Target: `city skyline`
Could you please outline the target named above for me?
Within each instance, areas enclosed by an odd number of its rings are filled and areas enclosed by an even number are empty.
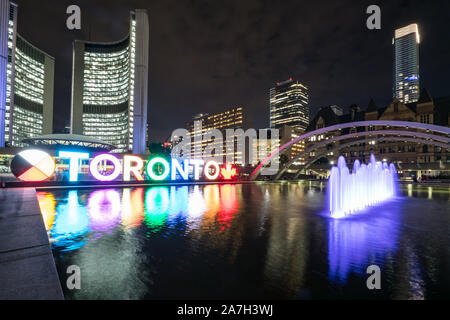
[[[433,96],[443,96],[449,93],[444,83],[446,70],[439,65],[440,57],[444,57],[448,44],[439,43],[443,50],[430,50],[442,34],[441,25],[445,22],[443,10],[434,9],[425,13],[421,9],[422,3],[398,4],[381,4],[382,14],[382,30],[370,31],[365,26],[365,6],[329,5],[327,9],[312,8],[326,16],[331,14],[329,10],[342,8],[352,13],[346,22],[336,15],[335,20],[318,27],[316,21],[283,19],[290,16],[304,17],[295,4],[286,4],[274,9],[287,25],[291,25],[293,33],[280,30],[280,21],[273,21],[264,26],[264,31],[245,27],[247,34],[240,39],[235,28],[217,25],[224,15],[212,4],[203,9],[196,6],[186,9],[183,4],[174,14],[170,14],[171,3],[151,3],[139,1],[111,5],[106,8],[88,4],[85,0],[78,2],[82,10],[82,30],[70,32],[62,26],[67,15],[55,13],[66,7],[66,2],[62,1],[49,10],[48,15],[54,15],[56,19],[46,19],[40,23],[41,27],[59,35],[63,33],[70,38],[97,41],[109,41],[116,34],[125,35],[126,20],[124,15],[131,6],[148,8],[150,19],[150,59],[149,110],[152,115],[149,119],[149,132],[152,141],[163,141],[173,128],[182,127],[187,119],[193,114],[201,112],[216,112],[231,105],[240,105],[249,110],[252,127],[267,127],[269,119],[269,104],[266,91],[276,83],[291,76],[302,81],[310,88],[312,116],[321,106],[335,104],[346,107],[354,103],[365,106],[371,96],[379,106],[389,104],[392,83],[392,57],[391,38],[394,30],[410,23],[419,23],[423,40],[421,51],[421,63],[422,85],[428,89]],[[56,51],[55,108],[55,132],[62,129],[70,111],[70,95],[66,94],[71,81],[61,81],[61,74],[67,67],[67,50],[72,49],[61,42],[56,48],[45,39],[39,39],[30,26],[36,19],[33,15],[33,4],[18,0],[22,14],[19,18],[19,24],[30,41],[52,55]],[[251,12],[251,20],[255,25],[269,15],[263,3],[255,1],[239,6],[235,3],[228,4],[224,11]],[[202,23],[213,30],[202,29],[197,20],[179,34],[173,32],[180,26],[179,15],[185,9],[184,23],[192,21],[192,17],[202,13],[212,15]],[[185,46],[193,31],[201,32],[183,52],[177,46]],[[212,37],[228,34],[223,44],[218,44]],[[283,52],[274,50],[279,47],[289,48],[289,57],[283,57]],[[350,54],[343,55],[338,51],[350,47]],[[297,32],[306,26],[311,33]],[[255,50],[248,49],[253,40]],[[244,23],[238,14],[237,22]],[[205,87],[201,92],[194,87]],[[343,41],[330,41],[336,37]],[[54,28],[56,22],[61,28]],[[196,73],[191,70],[195,65]],[[343,37],[344,30],[348,37]],[[168,111],[169,117],[162,110]]]

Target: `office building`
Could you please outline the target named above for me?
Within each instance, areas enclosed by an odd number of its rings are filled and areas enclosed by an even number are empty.
[[[271,135],[270,128],[266,137],[261,137],[260,135],[253,145],[253,156],[251,164],[256,165],[282,146],[291,141],[301,136],[305,131],[285,125],[278,129],[277,139],[272,139],[275,138]],[[290,148],[286,149],[278,159],[281,166],[283,166],[297,155],[305,150],[305,141],[303,140],[295,144]],[[300,165],[304,164],[304,158],[303,156],[290,165],[288,172],[295,170]]]
[[[309,123],[309,103],[308,88],[299,82],[291,78],[288,80],[277,84],[276,87],[270,89],[270,128],[275,129],[279,129],[284,126],[287,125],[293,128],[301,130],[305,130]]]
[[[149,25],[148,14],[146,10],[136,10],[130,14],[130,32],[124,39],[116,42],[106,43],[79,41],[74,41],[73,61],[71,120],[71,133],[94,137],[117,147],[114,152],[121,153],[132,152],[136,154],[145,154],[147,145],[148,65],[149,61]]]
[[[6,0],[0,0],[0,147],[10,146],[19,147],[25,146],[23,139],[32,138],[44,134],[51,134],[53,129],[54,68],[55,64],[54,58],[26,41],[17,31],[17,24],[18,6]]]
[[[419,61],[419,52],[420,36],[417,24],[412,24],[405,27],[395,30],[395,34],[392,42],[393,44],[394,56],[393,79],[394,83],[393,92],[393,97],[406,104],[417,102],[419,98],[420,88]]]
[[[212,143],[213,139],[203,139],[206,132],[212,129],[217,129],[222,133],[224,145],[222,150],[214,155],[223,158],[222,164],[225,161],[227,156],[233,157],[233,163],[242,164],[244,161],[242,153],[234,147],[234,150],[227,153],[225,146],[226,136],[226,129],[243,129],[243,107],[235,107],[220,113],[212,114],[199,114],[193,117],[193,122],[187,124],[186,127],[189,133],[189,136],[191,140],[191,157],[195,159],[199,159],[203,158],[203,153],[206,147]]]

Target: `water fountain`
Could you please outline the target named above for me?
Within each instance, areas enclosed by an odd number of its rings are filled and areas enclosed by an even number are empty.
[[[328,190],[330,214],[335,218],[341,218],[355,213],[369,206],[375,205],[381,202],[385,201],[394,196],[396,192],[397,174],[394,164],[389,165],[385,162],[376,161],[375,157],[372,153],[369,164],[361,164],[359,160],[354,161],[352,173],[348,168],[344,157],[340,156],[338,160],[337,166],[333,166],[331,170],[328,182]]]

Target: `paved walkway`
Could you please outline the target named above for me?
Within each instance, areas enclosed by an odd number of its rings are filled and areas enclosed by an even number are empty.
[[[0,189],[0,300],[13,299],[25,300],[52,299],[63,299],[63,295],[42,216],[40,210],[35,189],[30,188]]]

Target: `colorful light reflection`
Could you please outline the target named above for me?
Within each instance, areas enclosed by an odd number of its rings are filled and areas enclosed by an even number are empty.
[[[50,238],[54,246],[58,247],[62,247],[64,251],[71,251],[81,247],[86,243],[82,240],[89,230],[89,218],[87,214],[87,208],[79,203],[78,193],[75,189],[68,192],[67,202],[63,202],[57,205],[55,209],[55,220],[50,232]]]
[[[120,194],[116,190],[110,189],[103,190],[97,190],[90,194],[88,202],[88,208],[90,220],[90,229],[94,231],[108,231],[118,225],[120,221],[121,207],[121,203]]]
[[[236,185],[221,185],[220,188],[220,199],[221,209],[217,216],[217,220],[220,226],[220,230],[223,231],[227,229],[231,224],[234,218],[234,216],[237,212],[239,207],[239,203],[236,190]]]
[[[54,246],[67,250],[75,250],[81,247],[89,241],[94,241],[109,233],[121,228],[128,230],[143,226],[151,230],[148,235],[166,229],[182,229],[186,232],[196,229],[218,227],[220,232],[225,231],[231,224],[239,208],[239,202],[235,185],[211,185],[206,187],[197,186],[163,187],[111,189],[99,189],[91,191],[79,190],[64,191],[63,196],[57,197],[51,192],[38,192],[38,199],[49,236]]]

